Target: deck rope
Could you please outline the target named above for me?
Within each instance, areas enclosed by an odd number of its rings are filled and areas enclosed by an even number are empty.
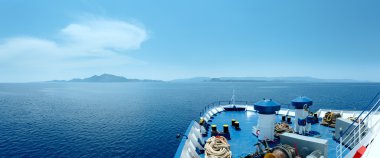
[[[216,136],[218,137],[213,136],[206,141],[205,148],[206,158],[231,158],[231,155],[230,146],[228,143],[226,138],[222,136]]]

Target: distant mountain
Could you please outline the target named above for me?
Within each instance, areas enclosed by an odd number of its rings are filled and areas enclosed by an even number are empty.
[[[231,77],[222,77],[220,78],[212,78],[209,80],[206,81],[209,82],[269,82],[269,80],[267,80],[256,78],[243,78],[235,77],[237,78]]]
[[[55,80],[49,82],[163,82],[159,80],[155,80],[139,79],[128,79],[122,76],[118,76],[110,74],[103,74],[101,75],[96,75],[86,78],[81,79],[77,78],[75,78],[71,80],[67,81],[63,80]]]
[[[181,79],[177,79],[170,81],[173,82],[201,82],[208,81],[212,78],[206,77],[193,77],[195,78]]]
[[[345,83],[366,82],[370,82],[368,81],[362,81],[347,79],[322,79],[310,77],[221,77],[217,78],[203,77],[193,77],[195,78],[181,79],[172,80],[169,82],[186,82],[190,83],[201,82],[298,82],[321,83],[326,83],[330,82],[335,83]],[[110,74],[103,74],[101,75],[96,75],[86,78],[81,79],[77,78],[75,78],[71,80],[58,80],[48,81],[51,82],[165,82],[160,80],[138,79],[129,79],[122,76],[118,76]]]
[[[174,80],[172,81],[189,82],[326,82],[342,82],[346,83],[353,82],[369,82],[367,81],[362,81],[346,79],[322,79],[310,77],[226,77],[212,78],[204,77],[200,77],[198,78],[182,79],[178,80]]]

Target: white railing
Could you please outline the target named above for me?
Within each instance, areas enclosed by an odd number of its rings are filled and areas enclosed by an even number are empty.
[[[380,100],[379,97],[378,99],[379,94],[379,92],[375,97],[370,103],[368,107],[376,100],[376,101],[371,108],[367,114],[366,113],[364,117],[362,120],[361,116],[365,111],[367,108],[363,111],[353,123],[346,129],[344,133],[340,135],[339,140],[339,144],[336,148],[336,157],[341,158],[342,158],[351,152],[351,150],[355,148],[356,146],[360,146],[366,143],[368,143],[374,138],[370,138],[368,137],[373,137],[375,135],[370,134],[372,129],[367,125],[373,125],[372,122],[373,116],[377,114],[380,108],[379,104]],[[358,122],[358,124],[356,127],[352,126],[356,123],[354,122]],[[351,127],[353,127],[355,127],[351,129]]]

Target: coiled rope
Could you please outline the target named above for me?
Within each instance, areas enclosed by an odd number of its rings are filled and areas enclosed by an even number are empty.
[[[206,158],[229,158],[233,157],[231,156],[232,154],[230,150],[230,146],[228,143],[226,138],[222,136],[213,136],[206,141],[205,148],[205,153]]]

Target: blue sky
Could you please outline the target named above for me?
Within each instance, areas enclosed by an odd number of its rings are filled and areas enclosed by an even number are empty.
[[[258,1],[250,0],[234,1],[216,0],[168,1],[164,0],[154,1],[141,0],[137,1],[95,1],[90,0],[46,1],[39,0],[33,1],[14,0],[10,1],[0,0],[0,19],[1,23],[0,36],[0,82],[22,82],[58,79],[69,79],[75,77],[85,77],[97,74],[108,73],[125,76],[129,78],[142,78],[167,80],[200,76],[218,77],[229,76],[273,77],[278,76],[309,76],[330,79],[351,79],[380,81],[379,67],[380,51],[380,1],[365,1],[343,0],[330,1],[326,0],[312,1]]]

